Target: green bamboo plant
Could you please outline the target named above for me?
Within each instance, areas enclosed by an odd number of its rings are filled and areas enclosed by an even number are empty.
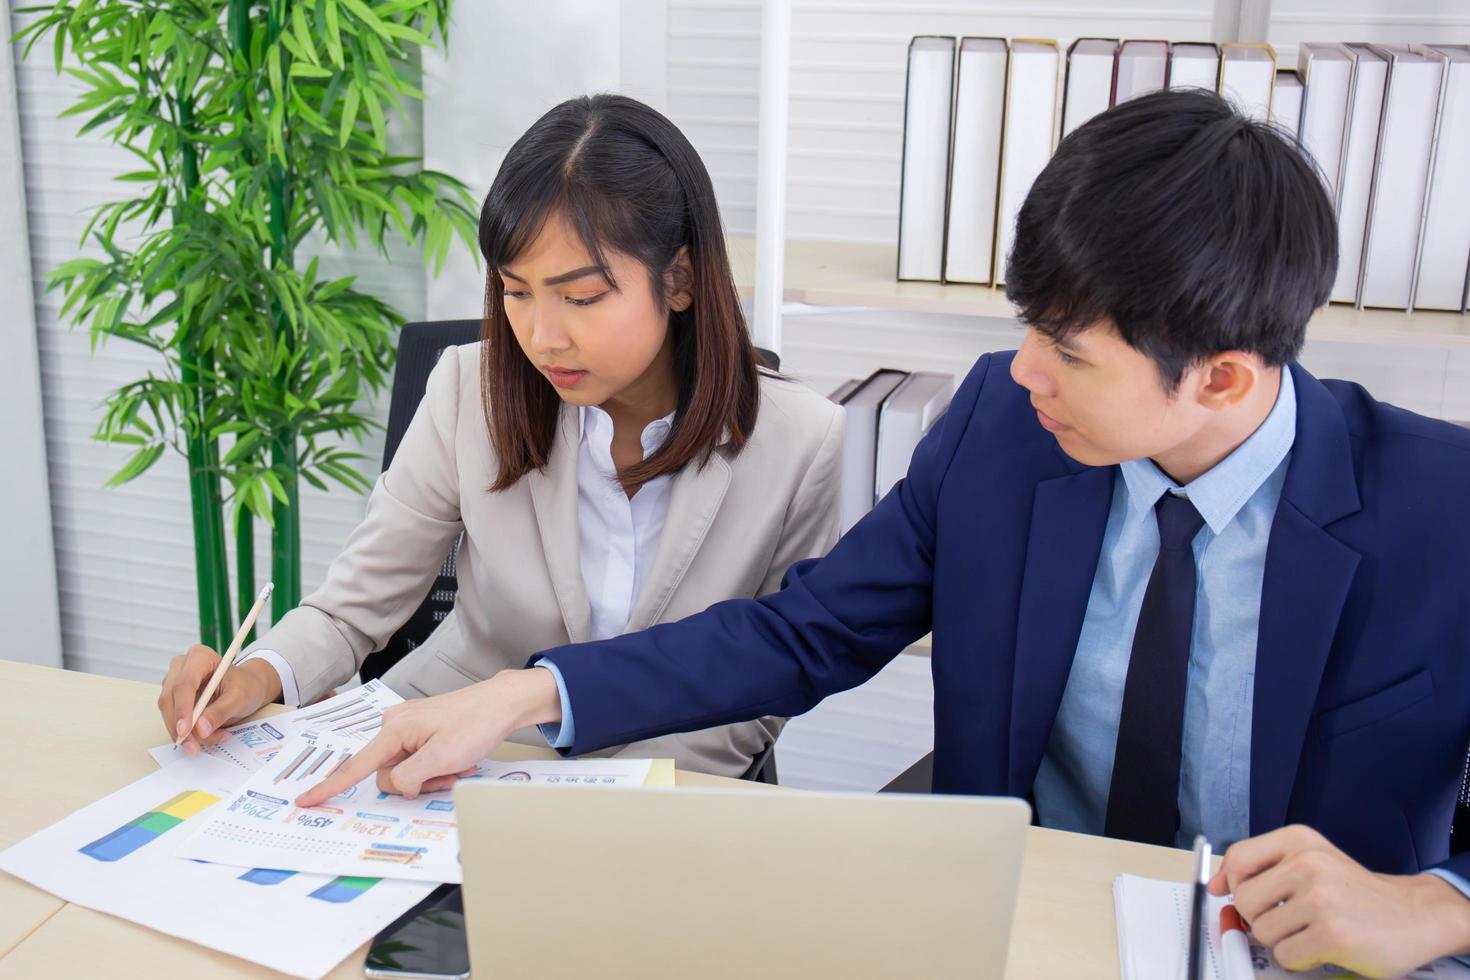
[[[112,337],[140,344],[161,354],[161,368],[120,387],[106,399],[96,438],[137,448],[109,484],[135,479],[172,448],[188,460],[201,638],[221,651],[233,636],[225,523],[227,505],[236,547],[236,616],[244,618],[256,591],[254,518],[270,523],[274,619],[301,598],[299,480],[325,490],[328,480],[362,492],[371,486],[351,464],[363,455],[344,446],[376,424],[362,410],[363,399],[384,386],[403,319],[395,309],[358,288],[353,277],[328,279],[303,247],[319,241],[354,249],[362,236],[385,254],[389,235],[411,242],[438,271],[457,237],[474,251],[476,204],[461,181],[388,151],[389,119],[423,94],[415,85],[420,49],[445,36],[451,0],[63,0],[17,12],[37,17],[17,34],[26,54],[49,34],[56,70],[71,73],[86,89],[65,114],[86,117],[79,133],[99,131],[137,157],[142,168],[117,178],[138,192],[95,208],[81,238],[96,249],[49,272],[48,288],[64,292],[62,316],[89,328],[93,348]]]

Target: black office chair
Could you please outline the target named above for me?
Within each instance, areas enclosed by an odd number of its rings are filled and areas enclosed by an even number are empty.
[[[382,467],[387,469],[424,394],[429,374],[445,348],[474,342],[480,339],[481,322],[478,318],[405,324],[401,331],[389,408]],[[425,598],[403,626],[394,634],[383,648],[370,654],[364,661],[360,673],[364,682],[380,677],[425,640],[453,608],[457,592],[456,561],[457,544],[451,548]],[[774,784],[776,780],[774,749],[772,745],[755,759],[742,778]],[[779,358],[772,352],[758,348],[758,353],[772,370],[779,370]]]
[[[928,753],[882,788],[879,792],[932,793],[933,759],[933,752]]]

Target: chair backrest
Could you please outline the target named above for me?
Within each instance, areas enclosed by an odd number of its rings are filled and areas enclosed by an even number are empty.
[[[429,374],[445,348],[474,342],[480,338],[481,321],[476,319],[408,323],[401,329],[389,409],[382,468],[387,469],[424,394]],[[378,678],[427,638],[452,609],[457,591],[455,558],[458,543],[450,550],[429,592],[415,611],[383,647],[366,658],[360,671],[363,682]]]
[[[382,467],[387,469],[424,394],[429,374],[445,348],[476,342],[480,337],[481,322],[478,318],[405,324],[401,331],[390,402]],[[455,558],[458,542],[449,552],[427,595],[412,615],[382,649],[369,655],[361,667],[361,677],[364,682],[380,677],[412,650],[425,641],[453,607],[457,590]],[[772,352],[758,348],[759,355],[772,370],[779,370],[779,358]],[[750,776],[757,778],[765,770],[755,770]]]

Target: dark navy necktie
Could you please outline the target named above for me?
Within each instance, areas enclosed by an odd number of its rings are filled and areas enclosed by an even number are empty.
[[[1127,671],[1104,829],[1106,836],[1168,846],[1174,845],[1179,822],[1178,798],[1185,699],[1197,581],[1192,542],[1205,521],[1189,500],[1166,493],[1155,507],[1161,547],[1142,601]]]

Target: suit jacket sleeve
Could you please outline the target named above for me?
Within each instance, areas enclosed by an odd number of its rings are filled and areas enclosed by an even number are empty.
[[[273,650],[288,662],[297,681],[301,703],[308,704],[353,675],[369,653],[381,648],[424,598],[461,528],[460,501],[454,446],[460,393],[459,349],[448,348],[429,376],[424,397],[408,426],[390,468],[379,477],[369,499],[366,514],[328,570],[322,585],[251,647]]]
[[[907,474],[870,514],[851,529],[825,558],[798,562],[786,575],[780,591],[759,599],[726,601],[687,619],[604,641],[559,647],[531,659],[551,659],[561,672],[575,719],[575,741],[565,752],[579,755],[605,746],[765,717],[803,714],[827,696],[862,683],[929,629],[939,500],[947,473],[972,417],[991,359],[987,354],[971,371],[941,423],[920,442]]]

